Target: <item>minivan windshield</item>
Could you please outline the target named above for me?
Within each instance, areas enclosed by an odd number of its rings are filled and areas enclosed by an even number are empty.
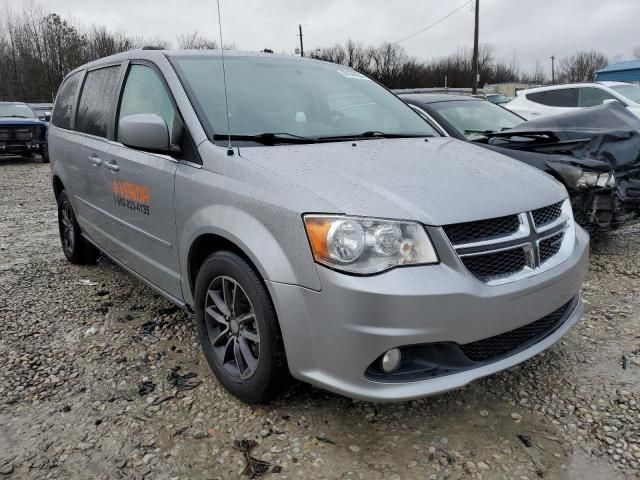
[[[623,96],[627,98],[633,102],[640,104],[640,87],[636,85],[632,84],[626,85],[616,85],[609,87],[611,88]]]
[[[36,116],[32,110],[28,106],[20,104],[0,104],[0,117],[25,118],[36,118]]]
[[[394,95],[367,77],[347,67],[316,61],[309,61],[293,58],[254,56],[230,56],[225,55],[229,120],[229,129],[227,125],[225,95],[221,57],[214,56],[190,56],[172,57],[172,62],[210,138],[217,140],[228,134],[239,139],[273,143],[277,139],[281,143],[301,143],[337,140],[344,138],[368,138],[433,136],[437,133],[418,115]]]

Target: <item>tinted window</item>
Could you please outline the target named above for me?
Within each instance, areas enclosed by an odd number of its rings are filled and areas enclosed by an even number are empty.
[[[531,93],[526,95],[527,99],[533,102],[554,107],[578,107],[578,89],[574,88],[565,88],[563,89],[558,89],[541,92]]]
[[[130,69],[127,78],[121,102],[120,108],[119,119],[129,115],[148,113],[153,113],[158,115],[164,119],[168,127],[170,132],[174,132],[175,110],[170,97],[163,82],[156,72],[150,67],[142,65],[133,65]],[[174,137],[172,134],[172,141]]]
[[[116,93],[118,84],[119,66],[114,66],[91,71],[87,73],[79,102],[75,128],[80,131],[91,134],[103,137],[107,136],[108,129],[113,105],[116,100]]]
[[[600,105],[607,99],[615,99],[615,97],[607,92],[601,89],[593,87],[586,87],[580,88],[579,99],[579,107],[590,107]]]
[[[356,135],[369,131],[379,131],[391,134],[410,135],[434,135],[435,131],[398,98],[368,78],[347,67],[327,63],[270,57],[225,56],[230,130],[231,135],[255,135],[263,133],[286,133],[307,137],[341,136]],[[224,134],[228,132],[222,65],[220,57],[191,57],[174,58],[174,65],[209,134]]]
[[[542,104],[543,102],[543,98],[546,92],[538,92],[534,93],[526,94],[526,97],[529,101]]]
[[[81,72],[78,72],[67,78],[60,88],[57,95],[52,120],[53,125],[63,128],[69,129],[70,127],[73,104],[81,74]]]

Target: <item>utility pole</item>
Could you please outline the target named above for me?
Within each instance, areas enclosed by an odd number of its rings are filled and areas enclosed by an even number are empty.
[[[478,78],[479,74],[478,70],[479,40],[479,0],[475,0],[475,23],[474,40],[473,63],[472,70],[473,74],[472,85],[472,94],[477,94],[478,86]]]
[[[303,36],[301,23],[300,25],[299,23],[299,29],[300,47],[300,53],[301,57],[304,57],[303,37]]]
[[[555,84],[555,68],[554,64],[556,56],[552,56],[550,57],[552,64],[552,69],[551,67],[552,75],[552,84]]]

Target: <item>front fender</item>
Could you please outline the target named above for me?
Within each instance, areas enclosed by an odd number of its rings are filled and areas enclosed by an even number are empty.
[[[193,304],[193,297],[189,283],[188,260],[191,247],[200,236],[207,234],[217,235],[234,244],[249,258],[265,281],[298,285],[315,290],[320,290],[320,281],[312,258],[300,216],[295,222],[293,214],[289,220],[281,216],[277,222],[279,241],[272,231],[276,225],[272,224],[269,227],[247,212],[231,205],[209,205],[192,212],[186,217],[180,230],[179,251],[181,263],[183,294],[187,303]]]

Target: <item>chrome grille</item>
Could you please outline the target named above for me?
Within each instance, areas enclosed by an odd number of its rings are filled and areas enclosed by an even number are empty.
[[[493,278],[506,276],[514,274],[522,270],[527,266],[526,255],[522,247],[481,255],[462,257],[462,261],[467,269],[478,278],[484,281],[493,279]]]
[[[558,218],[561,214],[562,208],[562,202],[560,202],[549,206],[531,211],[533,218],[536,227],[540,227],[548,224],[552,222]]]
[[[448,225],[444,227],[445,232],[452,243],[456,244],[473,242],[510,234],[518,230],[520,224],[517,214],[508,216],[485,220],[454,224]]]
[[[557,254],[562,244],[564,232],[560,232],[550,237],[544,239],[539,242],[539,247],[540,263],[543,263],[552,257]]]
[[[470,273],[483,282],[492,285],[502,284],[547,270],[555,266],[566,259],[572,250],[575,238],[575,229],[569,200],[528,212],[485,220],[449,225],[442,227],[463,264]]]

